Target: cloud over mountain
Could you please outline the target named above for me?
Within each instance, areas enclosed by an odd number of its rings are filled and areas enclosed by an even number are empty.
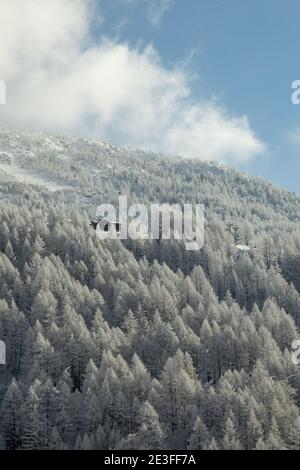
[[[96,43],[92,35],[93,0],[25,0],[1,0],[0,33],[0,63],[1,79],[7,82],[7,106],[1,107],[0,122],[14,126],[45,128],[62,132],[83,133],[119,144],[203,159],[211,159],[227,162],[244,162],[263,152],[264,146],[251,129],[246,116],[235,117],[211,101],[196,102],[193,98],[189,82],[188,72],[176,67],[169,69],[162,64],[156,50],[150,45],[142,49],[104,38]]]

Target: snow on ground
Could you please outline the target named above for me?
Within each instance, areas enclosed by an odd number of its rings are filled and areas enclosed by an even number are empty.
[[[54,180],[49,179],[49,177],[42,175],[37,171],[22,168],[18,166],[13,164],[9,165],[9,164],[0,163],[0,170],[2,170],[7,174],[16,178],[20,182],[34,185],[38,185],[44,187],[52,192],[63,190],[71,190],[72,188],[62,184]]]

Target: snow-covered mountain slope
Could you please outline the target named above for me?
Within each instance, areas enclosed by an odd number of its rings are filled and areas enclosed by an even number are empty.
[[[148,204],[155,202],[164,203],[201,203],[205,205],[206,227],[206,247],[232,255],[236,252],[235,246],[250,246],[249,257],[259,258],[269,245],[270,258],[278,260],[285,253],[297,253],[300,248],[300,198],[293,193],[276,187],[260,178],[251,177],[243,173],[217,163],[188,160],[172,160],[165,156],[125,149],[105,143],[88,139],[54,135],[43,132],[31,132],[8,129],[0,130],[0,181],[9,181],[15,178],[19,183],[12,192],[5,184],[0,187],[0,201],[17,200],[31,185],[35,185],[35,191],[52,190],[52,200],[59,200],[71,208],[79,207],[93,218],[98,205],[103,202],[117,205],[120,193],[128,197],[129,203],[136,202]]]
[[[29,184],[37,184],[53,190],[75,191],[82,199],[86,195],[115,197],[120,191],[134,197],[144,197],[165,202],[179,202],[183,200],[187,202],[205,202],[208,207],[221,206],[215,208],[220,210],[243,204],[245,213],[250,209],[252,204],[267,205],[269,213],[265,217],[280,216],[293,220],[300,220],[300,199],[294,194],[274,186],[270,183],[235,170],[218,163],[192,160],[179,160],[173,161],[166,156],[126,149],[89,139],[54,135],[43,132],[31,132],[9,129],[0,129],[0,169],[9,175]],[[222,185],[222,197],[219,197],[218,185]]]
[[[17,131],[10,129],[0,130],[0,170],[24,183],[40,185],[52,191],[63,190],[67,191],[90,190],[90,186],[94,184],[93,179],[107,179],[111,174],[112,166],[108,160],[113,161],[124,155],[130,156],[136,154],[140,155],[144,152],[132,152],[101,142],[96,142],[89,139],[81,139],[54,135],[43,132],[35,133],[36,132]]]
[[[300,395],[300,374],[291,357],[291,344],[299,337],[300,313],[300,198],[264,181],[216,164],[196,161],[171,161],[164,156],[126,150],[90,140],[5,130],[0,132],[0,160],[3,170],[0,174],[0,339],[6,342],[7,358],[5,369],[0,369],[0,446],[9,449],[109,449],[208,449],[212,448],[271,449],[299,449]],[[179,240],[100,240],[88,223],[99,202],[117,203],[120,192],[128,196],[130,202],[205,203],[205,243],[203,250],[187,251]],[[47,190],[49,180],[58,186],[51,192]],[[25,184],[13,177],[25,175]]]

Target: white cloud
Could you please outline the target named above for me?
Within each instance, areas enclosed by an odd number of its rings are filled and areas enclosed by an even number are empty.
[[[264,150],[264,146],[251,130],[246,117],[233,117],[212,102],[195,103],[191,95],[186,71],[178,69],[166,69],[161,63],[156,51],[150,46],[142,50],[130,48],[127,44],[119,44],[103,38],[99,44],[93,44],[90,35],[92,0],[4,0],[0,0],[1,7],[0,26],[0,78],[7,82],[7,105],[0,108],[0,120],[6,124],[30,128],[41,128],[63,132],[85,134],[115,143],[191,157],[229,162],[244,162]]]
[[[115,5],[119,5],[131,8],[142,7],[146,9],[146,13],[149,21],[153,27],[157,28],[157,27],[161,26],[162,20],[166,13],[171,10],[176,0],[109,0]],[[123,27],[123,22],[121,19],[121,24]],[[128,22],[128,18],[126,18],[125,21]],[[100,2],[103,0],[99,0]]]
[[[157,27],[161,25],[161,21],[164,16],[172,7],[175,1],[176,0],[145,0],[148,4],[148,15],[149,19],[153,26]]]
[[[290,141],[291,142],[298,145],[300,142],[300,128],[297,127],[290,131],[287,136]]]

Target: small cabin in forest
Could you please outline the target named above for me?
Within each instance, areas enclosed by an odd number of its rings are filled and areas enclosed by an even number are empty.
[[[98,226],[101,222],[101,227],[100,227],[104,232],[108,232],[111,230],[115,229],[116,233],[119,233],[121,229],[121,222],[118,220],[109,219],[105,217],[104,217],[97,219],[93,219],[90,224],[90,226],[94,228],[96,231]]]
[[[235,251],[241,253],[249,252],[250,251],[250,247],[247,245],[237,244],[235,247]]]
[[[239,259],[240,257],[245,255],[246,254],[250,254],[251,252],[252,251],[250,246],[241,244],[238,244],[234,246],[234,255],[235,259]]]

